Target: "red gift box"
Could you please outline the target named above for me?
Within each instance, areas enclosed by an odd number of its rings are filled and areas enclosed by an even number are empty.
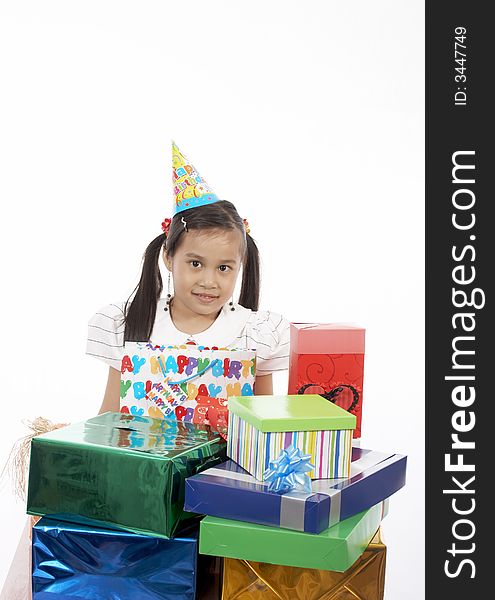
[[[290,333],[289,394],[319,394],[355,415],[357,421],[353,436],[355,438],[361,437],[361,419],[363,396],[363,383],[365,336],[365,329],[338,324],[291,323]]]

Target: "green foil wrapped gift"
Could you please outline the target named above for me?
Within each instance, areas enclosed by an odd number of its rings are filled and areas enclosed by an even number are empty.
[[[184,511],[184,479],[225,460],[225,444],[220,435],[204,425],[117,413],[105,413],[89,420],[64,427],[32,439],[27,512],[33,515],[70,515],[70,520],[93,519],[139,533],[147,533],[165,537],[172,537],[180,522],[195,515]]]
[[[313,534],[208,516],[200,522],[200,542],[199,553],[287,566],[344,572],[361,556],[376,533],[387,510],[388,501],[384,501],[363,512],[340,522],[317,535]]]

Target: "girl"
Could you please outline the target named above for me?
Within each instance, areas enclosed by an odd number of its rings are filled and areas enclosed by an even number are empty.
[[[89,322],[87,353],[109,364],[108,382],[100,412],[119,410],[121,367],[126,342],[150,342],[154,345],[193,345],[234,349],[244,348],[256,351],[256,374],[254,382],[254,394],[273,394],[272,372],[288,368],[289,344],[289,324],[281,315],[265,310],[259,312],[259,253],[246,221],[242,220],[231,202],[218,200],[201,179],[201,189],[207,192],[202,197],[185,202],[183,189],[176,186],[177,211],[172,219],[166,219],[162,225],[164,232],[153,240],[146,248],[141,276],[133,298],[124,303],[107,305],[97,312]],[[196,182],[199,176],[174,144],[174,178],[180,182],[185,171],[190,182],[192,171]],[[161,298],[163,285],[159,267],[161,257],[169,273],[167,297]],[[234,302],[232,296],[241,269],[242,281],[239,302]]]
[[[259,254],[246,222],[241,219],[232,203],[218,200],[201,177],[173,144],[174,177],[177,185],[194,178],[195,188],[199,184],[204,194],[195,194],[192,201],[187,184],[176,193],[176,214],[162,223],[163,233],[153,240],[146,249],[141,277],[132,299],[124,303],[105,306],[93,316],[89,323],[87,353],[109,364],[108,382],[100,412],[119,411],[121,366],[126,341],[148,341],[161,345],[181,345],[195,342],[198,346],[256,349],[256,373],[254,388],[256,394],[272,394],[272,372],[288,368],[289,344],[289,324],[281,315],[268,311],[258,311],[259,293]],[[1,594],[0,600],[26,600],[31,597],[29,557],[30,553],[30,523],[22,535],[18,551]],[[163,289],[159,266],[162,257],[169,272],[167,298],[161,298]],[[232,296],[241,269],[242,281],[239,302],[234,302]],[[185,179],[180,169],[187,174]]]

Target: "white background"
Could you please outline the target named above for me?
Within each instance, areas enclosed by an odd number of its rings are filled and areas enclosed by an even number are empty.
[[[219,1],[14,1],[0,2],[0,153],[2,216],[2,385],[3,421],[0,451],[2,464],[15,440],[27,431],[22,419],[43,415],[56,421],[75,421],[96,414],[103,396],[108,367],[84,355],[87,321],[102,305],[127,298],[137,281],[142,253],[171,211],[170,138],[174,138],[220,197],[234,201],[242,217],[248,218],[263,259],[262,307],[282,313],[291,321],[353,322],[367,327],[362,447],[406,453],[409,457],[407,486],[394,496],[382,529],[387,548],[386,600],[417,600],[423,596],[424,459],[423,154],[423,2],[404,1]],[[7,481],[2,486],[0,585],[6,575],[24,521],[23,504],[14,501]],[[276,378],[277,392],[285,391],[286,375]]]

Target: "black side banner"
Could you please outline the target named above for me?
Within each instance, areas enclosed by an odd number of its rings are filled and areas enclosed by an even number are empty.
[[[495,199],[490,177],[495,173],[494,153],[491,146],[495,127],[491,97],[493,23],[488,16],[488,3],[451,1],[446,3],[428,2],[426,10],[426,394],[426,540],[426,599],[444,598],[451,600],[495,597],[495,561],[494,544],[495,470],[491,465],[495,438],[493,382],[495,378],[495,355],[492,310],[493,301],[494,211]]]

